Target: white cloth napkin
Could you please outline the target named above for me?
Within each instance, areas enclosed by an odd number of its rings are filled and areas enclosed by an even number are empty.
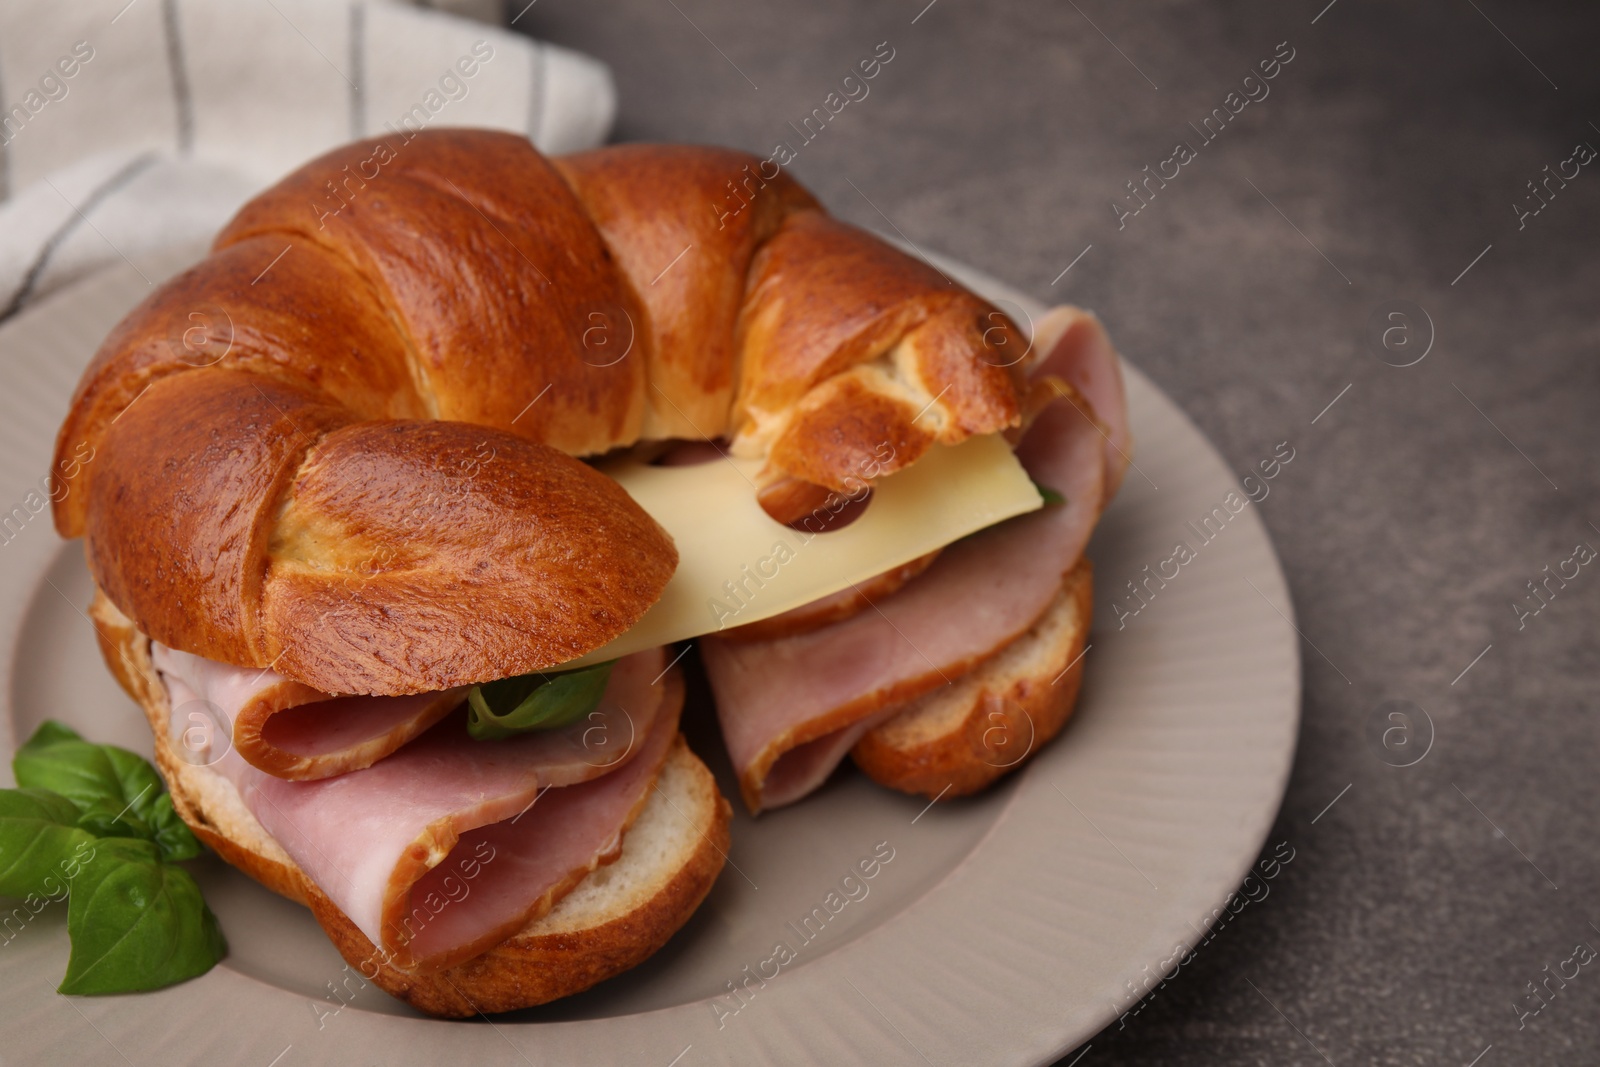
[[[349,3],[309,0],[5,0],[0,6],[0,322],[54,289],[108,262],[124,259],[140,271],[161,248],[205,242],[251,194],[337,144],[391,130],[470,125],[524,132],[542,151],[559,154],[602,143],[615,115],[615,91],[608,68],[588,57],[478,22],[385,0]]]

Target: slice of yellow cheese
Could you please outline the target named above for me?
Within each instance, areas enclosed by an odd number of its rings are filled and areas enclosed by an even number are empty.
[[[985,527],[1043,506],[1041,497],[1007,443],[997,435],[985,435],[954,446],[936,446],[908,468],[880,480],[863,515],[844,529],[817,534],[793,530],[770,519],[756,501],[755,477],[762,461],[726,459],[681,468],[628,463],[605,468],[670,535],[676,543],[680,561],[660,600],[627,633],[570,665],[583,665],[761,620],[823,597],[884,572]]]

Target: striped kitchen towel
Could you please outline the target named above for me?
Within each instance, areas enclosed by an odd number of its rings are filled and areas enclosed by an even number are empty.
[[[205,242],[249,196],[309,159],[347,140],[433,126],[481,126],[523,132],[546,153],[574,151],[603,142],[615,113],[615,93],[609,70],[594,59],[489,25],[388,0],[352,3],[298,0],[7,0],[0,7],[0,323],[43,295],[105,263],[124,259],[138,271],[165,247]]]

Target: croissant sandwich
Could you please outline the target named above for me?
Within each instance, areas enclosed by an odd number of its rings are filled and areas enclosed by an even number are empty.
[[[91,614],[109,669],[146,712],[178,815],[222,857],[278,893],[307,905],[346,960],[391,994],[439,1016],[502,1011],[564,997],[637,964],[663,945],[704,899],[725,862],[731,808],[677,729],[686,691],[674,644],[697,637],[742,797],[752,812],[796,801],[846,757],[891,788],[944,798],[978,791],[1059,731],[1075,702],[1092,596],[1084,547],[1132,449],[1116,355],[1091,314],[1058,308],[1026,334],[1006,315],[920,260],[834,218],[773,164],[720,148],[626,145],[547,160],[522,137],[473,129],[348,144],[305,166],[244,206],[198,265],[161,286],[112,331],[83,377],[57,441],[58,460],[90,446],[98,458],[53,510],[60,534],[83,538],[96,592]]]

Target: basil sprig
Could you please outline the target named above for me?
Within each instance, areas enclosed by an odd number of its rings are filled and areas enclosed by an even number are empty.
[[[579,721],[597,706],[606,687],[615,660],[592,666],[558,673],[535,673],[498,680],[475,686],[468,692],[468,730],[471,737],[481,741],[498,740],[529,731],[558,729]]]
[[[174,862],[199,855],[200,844],[179,817],[156,771],[138,755],[115,746],[92,744],[61,723],[46,722],[14,756],[13,771],[20,788],[0,790],[0,895],[24,899],[29,913],[37,913],[47,901],[67,897],[71,958],[59,992],[69,994],[121,993],[160,988],[207,972],[227,950],[220,929],[190,873]]]
[[[191,859],[200,854],[200,844],[174,811],[171,799],[153,767],[137,754],[115,746],[87,742],[63,724],[47,720],[15,755],[12,766],[19,785],[50,790],[72,801],[83,813],[84,827],[99,836],[137,837],[157,842],[165,861]]]

